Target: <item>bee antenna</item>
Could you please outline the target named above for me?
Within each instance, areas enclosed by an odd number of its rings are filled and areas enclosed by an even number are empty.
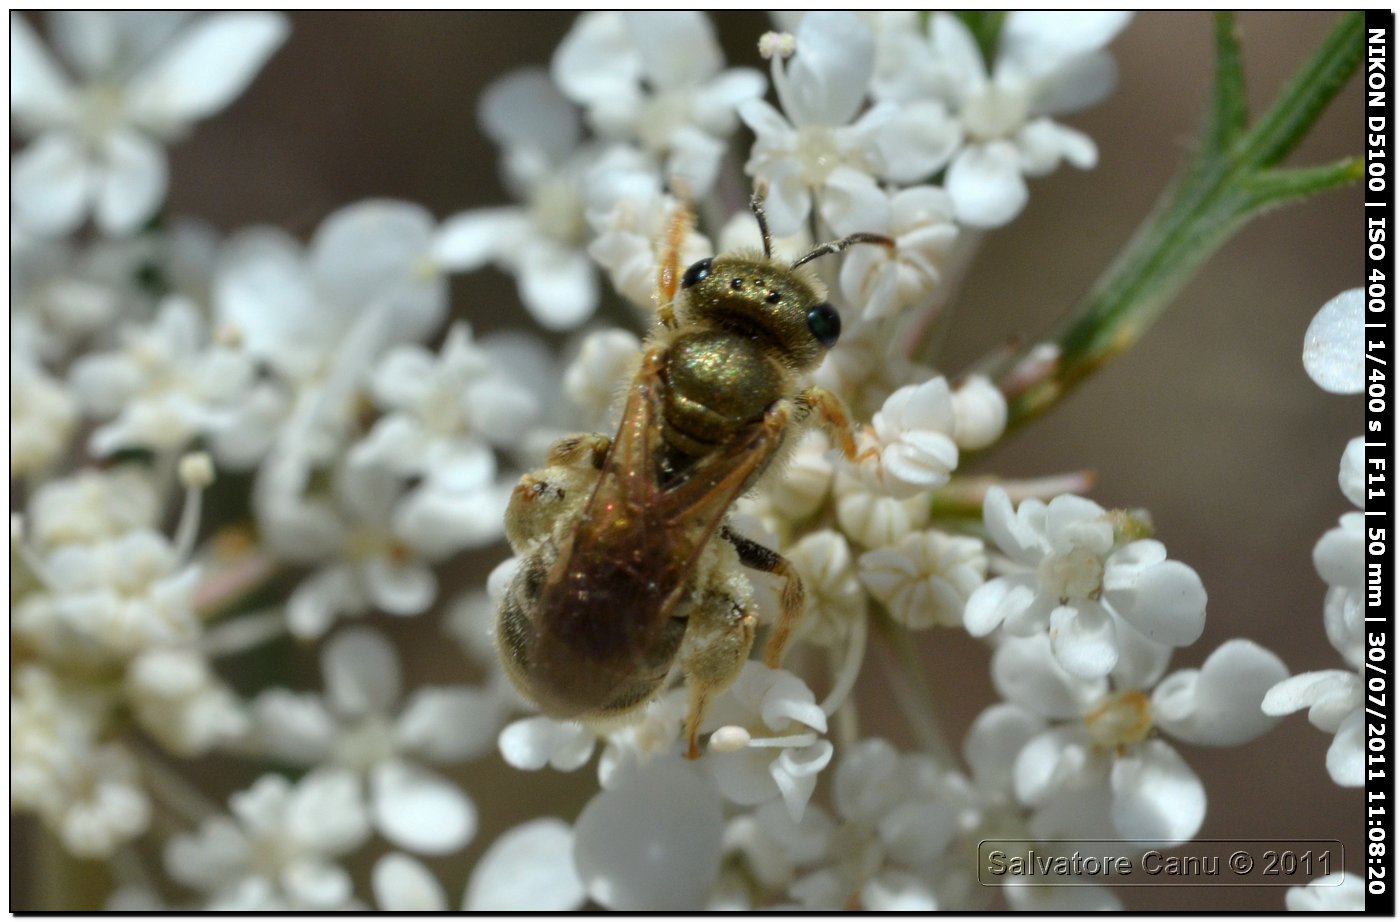
[[[751,197],[750,206],[758,224],[761,233],[763,249],[765,258],[772,259],[772,242],[764,208],[764,202],[767,192],[767,182],[760,182],[755,185],[754,191]]]
[[[837,253],[854,244],[861,243],[879,244],[892,250],[896,245],[894,240],[883,235],[861,232],[857,232],[837,240],[822,244],[792,263],[794,269],[808,262],[824,255]]]

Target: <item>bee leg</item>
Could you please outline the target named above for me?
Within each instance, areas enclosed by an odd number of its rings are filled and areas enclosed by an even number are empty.
[[[843,455],[849,461],[858,462],[878,452],[873,448],[858,454],[853,433],[854,427],[845,404],[836,394],[822,387],[811,386],[798,395],[799,419],[805,419],[814,412],[817,416],[817,421],[832,435]]]
[[[680,283],[682,268],[680,264],[682,246],[694,223],[694,212],[687,191],[672,186],[680,201],[677,208],[670,218],[662,242],[661,257],[654,296],[657,306],[658,317],[665,327],[675,329],[676,323],[673,307],[675,295]]]
[[[742,564],[749,568],[773,574],[783,581],[780,597],[780,611],[778,620],[768,640],[763,661],[770,668],[778,668],[784,651],[792,633],[805,611],[805,591],[800,577],[790,563],[778,553],[758,543],[739,535],[727,526],[723,526],[720,533],[735,549]]]
[[[506,537],[516,554],[527,554],[538,539],[551,535],[560,521],[566,520],[587,498],[597,481],[611,445],[611,439],[597,434],[579,434],[559,439],[550,447],[546,466],[523,475],[514,489],[508,502],[505,519]]]
[[[582,433],[561,438],[551,445],[547,457],[547,463],[551,466],[582,467],[585,462],[595,470],[601,470],[612,441],[608,436],[595,433]]]
[[[687,759],[698,759],[700,754],[698,739],[701,724],[711,698],[729,686],[747,661],[757,628],[757,618],[745,603],[739,601],[730,592],[716,589],[705,593],[699,601],[691,607],[687,635],[688,650],[683,654],[681,663],[690,697],[685,729],[688,742]]]

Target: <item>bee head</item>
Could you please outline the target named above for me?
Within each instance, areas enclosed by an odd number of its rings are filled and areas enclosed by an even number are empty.
[[[893,248],[895,242],[881,235],[858,233],[821,245],[790,264],[774,257],[760,189],[750,201],[762,235],[763,254],[731,254],[703,259],[690,266],[682,277],[679,311],[682,321],[714,326],[765,341],[789,367],[799,371],[814,368],[839,338],[842,323],[836,308],[824,299],[822,286],[803,266],[818,257],[838,252],[855,243],[871,243]]]
[[[840,316],[834,307],[823,299],[819,283],[805,272],[764,255],[740,253],[703,259],[691,266],[682,277],[678,312],[683,322],[717,328],[759,340],[795,371],[815,367],[840,336]]]

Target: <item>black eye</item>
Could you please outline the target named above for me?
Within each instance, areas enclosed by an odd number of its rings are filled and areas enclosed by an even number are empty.
[[[710,274],[712,263],[712,258],[705,258],[695,263],[687,269],[682,278],[681,283],[681,288],[689,288],[702,281]]]
[[[807,314],[807,322],[809,329],[813,335],[825,348],[832,348],[838,340],[841,328],[840,316],[835,308],[829,303],[823,302],[811,307]]]

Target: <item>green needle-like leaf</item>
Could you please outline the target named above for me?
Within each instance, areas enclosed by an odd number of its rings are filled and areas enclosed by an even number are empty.
[[[1037,417],[1057,403],[1077,383],[1135,343],[1200,265],[1250,219],[1265,210],[1360,180],[1363,164],[1357,157],[1322,166],[1282,169],[1276,165],[1298,145],[1362,61],[1364,53],[1364,17],[1348,12],[1256,124],[1248,126],[1239,41],[1233,17],[1222,13],[1215,21],[1216,81],[1202,145],[1117,259],[1067,319],[1056,337],[1060,359],[1050,372],[1011,397],[1008,432]],[[1004,365],[1003,384],[1018,381],[1017,363],[1028,351]]]

